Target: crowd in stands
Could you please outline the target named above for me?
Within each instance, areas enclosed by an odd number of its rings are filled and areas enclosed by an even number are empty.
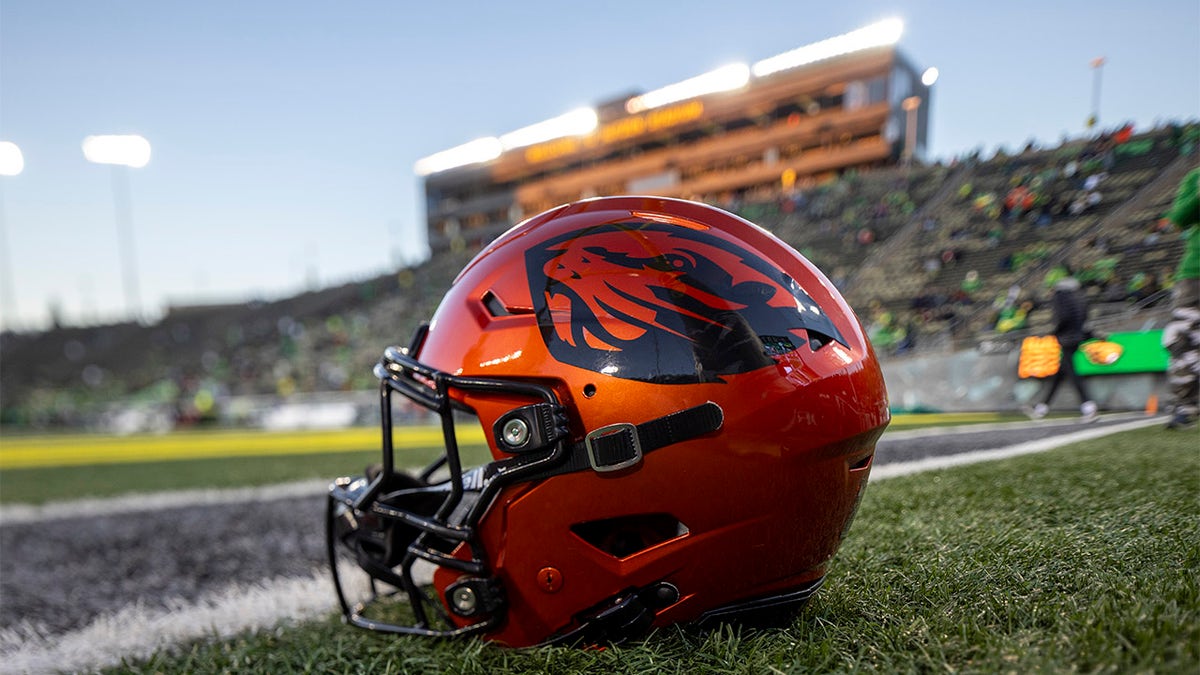
[[[1181,254],[1177,236],[1161,221],[1179,178],[1196,159],[1197,126],[1172,125],[1137,134],[1128,125],[1083,141],[1066,142],[1048,150],[1030,146],[1015,155],[1000,153],[984,162],[975,156],[965,159],[946,187],[954,193],[927,205],[923,214],[885,254],[871,259],[847,295],[870,326],[877,326],[886,343],[893,324],[907,328],[908,339],[896,342],[905,350],[923,342],[943,345],[976,338],[981,334],[1022,330],[1048,319],[1046,301],[1058,267],[1069,266],[1076,272],[1094,303],[1117,305],[1113,311],[1129,306],[1150,307],[1162,301],[1171,270]]]
[[[779,192],[769,198],[739,199],[717,204],[767,228],[815,262],[855,307],[880,354],[894,356],[964,344],[983,335],[1034,330],[1047,319],[1046,299],[1056,274],[1069,266],[1084,285],[1094,305],[1119,309],[1154,307],[1161,303],[1182,250],[1176,233],[1162,219],[1181,175],[1196,162],[1200,125],[1192,121],[1138,132],[1124,125],[1091,138],[982,159],[977,153],[949,164],[902,166],[846,173],[819,184]],[[216,419],[218,409],[232,399],[256,396],[283,399],[308,392],[373,390],[377,383],[370,370],[386,345],[406,343],[418,323],[429,318],[452,278],[478,249],[478,245],[436,252],[428,262],[393,273],[272,302],[171,309],[158,323],[62,327],[34,333],[5,332],[0,338],[0,423],[7,428],[85,426],[98,409],[113,401],[168,407],[175,425],[203,424]]]

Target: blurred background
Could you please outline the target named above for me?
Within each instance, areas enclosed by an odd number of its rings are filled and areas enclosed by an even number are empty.
[[[647,193],[701,200],[733,211],[773,232],[816,262],[854,305],[882,356],[897,410],[1004,410],[1026,402],[1038,384],[1016,376],[1022,338],[1046,332],[1048,285],[1070,266],[1089,290],[1094,324],[1107,333],[1151,334],[1165,323],[1166,294],[1184,246],[1162,217],[1200,142],[1200,6],[1190,0],[1135,6],[1116,2],[1006,3],[866,2],[809,8],[785,2],[691,3],[685,12],[666,3],[618,2],[571,6],[548,2],[434,4],[206,3],[2,1],[0,14],[0,432],[91,430],[125,433],[199,427],[336,428],[375,422],[373,365],[387,344],[405,343],[470,257],[515,222],[562,202],[602,194]],[[1106,408],[1139,408],[1162,387],[1162,370],[1146,364],[1096,380]]]

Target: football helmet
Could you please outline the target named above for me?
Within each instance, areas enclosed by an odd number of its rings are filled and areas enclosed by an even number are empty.
[[[459,273],[431,319],[405,348],[389,347],[374,371],[381,383],[383,465],[363,476],[338,478],[329,488],[326,541],[340,604],[350,624],[387,632],[436,636],[476,635],[506,645],[618,642],[676,622],[706,622],[796,609],[819,587],[863,494],[876,444],[890,418],[882,371],[860,323],[833,285],[805,258],[765,230],[730,213],[699,203],[655,197],[611,197],[566,204],[519,223],[485,248]],[[446,453],[417,476],[404,472],[393,446],[393,394],[397,393],[440,416]],[[454,420],[465,412],[477,418],[493,460],[471,470],[464,469]],[[356,564],[371,580],[371,595],[362,603],[350,602],[343,578]],[[412,621],[390,621],[373,606],[388,594],[408,598]],[[354,559],[340,573],[338,559]],[[418,563],[433,575],[413,573]]]

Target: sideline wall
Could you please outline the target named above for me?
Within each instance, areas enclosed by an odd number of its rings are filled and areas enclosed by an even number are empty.
[[[948,353],[923,354],[906,357],[881,357],[881,364],[893,411],[1016,411],[1023,405],[1032,403],[1044,385],[1043,381],[1034,379],[1018,379],[1017,374],[1019,352],[1015,349],[989,352],[972,349]],[[1160,408],[1166,400],[1167,392],[1165,373],[1140,373],[1087,377],[1085,385],[1102,410],[1145,410],[1150,395],[1156,395]],[[1067,382],[1063,382],[1051,403],[1052,410],[1077,410],[1080,402],[1074,388]]]

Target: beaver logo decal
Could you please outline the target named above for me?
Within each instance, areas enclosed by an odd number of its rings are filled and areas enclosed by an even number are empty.
[[[773,364],[772,356],[791,352],[806,341],[814,351],[832,340],[846,343],[837,328],[804,290],[781,270],[757,256],[713,234],[684,227],[651,222],[621,222],[589,228],[553,239],[527,252],[526,261],[533,301],[542,335],[551,354],[560,361],[612,376],[661,383],[720,382],[720,376],[746,372]]]

